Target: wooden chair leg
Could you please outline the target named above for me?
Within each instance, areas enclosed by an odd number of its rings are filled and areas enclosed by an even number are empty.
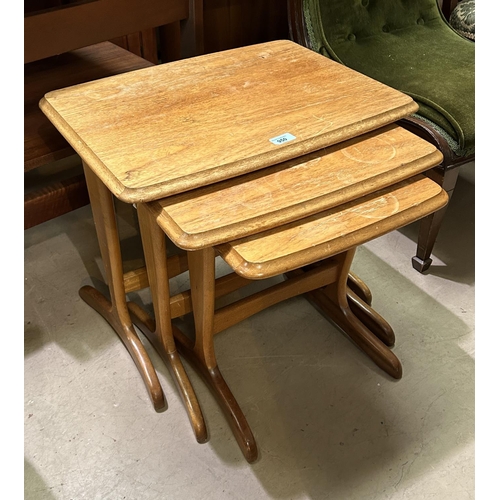
[[[386,320],[373,309],[362,299],[348,287],[346,291],[349,305],[354,315],[386,345],[390,347],[395,344],[395,335],[393,330]]]
[[[123,278],[122,259],[114,206],[112,195],[96,175],[84,164],[84,168],[91,205],[100,249],[111,299],[110,301],[94,288],[89,286],[82,287],[79,292],[82,299],[103,316],[113,328],[126,347],[134,361],[143,379],[154,407],[158,411],[164,409],[167,403],[156,372],[150,359],[135,330],[128,311]]]
[[[414,269],[422,273],[428,270],[432,262],[430,256],[437,238],[438,233],[448,206],[447,204],[445,207],[423,218],[420,224],[416,255],[412,259],[412,265]],[[442,179],[442,187],[448,194],[450,200],[458,178],[459,169],[457,168],[446,170]]]

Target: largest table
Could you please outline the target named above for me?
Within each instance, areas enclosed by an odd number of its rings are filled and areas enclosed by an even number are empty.
[[[39,104],[42,110],[82,158],[109,292],[109,300],[93,287],[82,287],[80,295],[109,322],[127,347],[143,378],[155,408],[159,410],[165,406],[165,397],[151,361],[134,328],[126,293],[147,285],[147,279],[140,272],[124,275],[113,198],[142,206],[147,203],[194,190],[288,162],[378,129],[416,111],[418,106],[407,96],[290,41],[282,40],[207,55],[132,72],[48,93]],[[179,356],[173,334],[170,315],[160,315],[150,337],[171,370],[182,395],[198,442],[207,440],[207,429],[197,400]],[[187,258],[175,256],[155,279],[168,285],[168,278],[187,269]],[[425,155],[428,169],[439,162],[439,154],[429,145]],[[158,289],[152,301],[169,305],[172,301]],[[267,228],[283,222],[263,214],[260,220]],[[353,284],[361,293],[364,285],[352,277]],[[165,249],[159,242],[159,248],[150,247],[155,256]],[[246,450],[248,461],[255,459],[255,450]]]

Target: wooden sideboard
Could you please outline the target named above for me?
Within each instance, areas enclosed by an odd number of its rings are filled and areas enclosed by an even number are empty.
[[[69,163],[69,168],[53,169],[51,163],[77,157],[72,149],[48,121],[38,108],[38,102],[46,92],[95,79],[142,68],[149,65],[183,58],[203,53],[203,0],[26,0],[25,5],[24,32],[24,96],[25,184],[24,225],[27,229],[89,203],[82,166]]]

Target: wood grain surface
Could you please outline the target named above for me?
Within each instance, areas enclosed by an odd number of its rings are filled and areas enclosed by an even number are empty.
[[[346,251],[379,236],[415,221],[445,206],[448,200],[448,195],[438,184],[424,176],[418,176],[346,204],[289,224],[233,242],[221,245],[217,248],[224,259],[240,275],[249,279],[261,279],[283,273]]]
[[[440,163],[442,156],[434,146],[395,124],[392,124],[362,136],[284,163],[226,181],[149,203],[148,207],[157,218],[157,223],[178,247],[188,250],[194,250],[244,237],[273,227],[299,219],[360,197],[420,173]]]
[[[250,172],[303,155],[373,130],[415,112],[419,106],[408,96],[287,40],[278,40],[161,65],[48,93],[40,104],[42,110],[84,160],[116,196],[126,202],[150,201]],[[290,133],[295,139],[276,145],[269,140]]]
[[[152,66],[150,62],[110,42],[104,42],[24,65],[24,169],[27,171],[56,160],[66,157],[75,153],[66,141],[41,111],[38,104],[40,100],[47,92],[81,83]]]

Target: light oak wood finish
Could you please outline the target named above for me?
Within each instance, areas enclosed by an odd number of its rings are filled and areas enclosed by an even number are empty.
[[[304,266],[332,255],[338,254],[419,219],[444,207],[448,200],[447,193],[437,184],[423,175],[408,180],[332,209],[271,230],[218,246],[218,251],[237,273],[248,279],[262,279],[286,272],[291,269]]]
[[[144,209],[143,205],[138,205],[138,213],[141,229],[141,235],[145,256],[148,279],[152,294],[155,320],[155,328],[151,330],[143,328],[149,340],[156,349],[169,369],[181,396],[197,441],[202,444],[208,440],[208,434],[204,419],[197,399],[188,376],[185,371],[174,341],[170,311],[169,277],[167,267],[167,252],[165,234],[161,232],[148,211]],[[140,318],[140,313],[135,315]]]
[[[388,347],[395,340],[391,327],[370,308],[371,292],[359,278],[349,272],[356,245],[435,210],[447,202],[445,193],[425,177],[407,179],[441,161],[434,148],[397,127],[386,126],[416,110],[416,104],[406,96],[288,41],[277,41],[163,65],[50,93],[40,102],[41,109],[85,161],[90,189],[96,194],[92,204],[101,248],[111,268],[111,304],[86,287],[81,294],[120,331],[132,321],[142,329],[166,362],[170,363],[197,439],[203,442],[205,429],[203,417],[175,349],[179,349],[201,375],[215,395],[247,460],[252,463],[258,456],[257,444],[244,415],[220,372],[214,348],[214,335],[254,314],[291,297],[309,293],[329,317],[381,368],[395,378],[401,377],[401,364]],[[111,200],[113,195],[127,202],[137,202],[147,265],[147,281],[141,272],[123,275]],[[170,265],[165,260],[165,233],[158,223],[167,219],[181,228],[184,223],[200,234],[193,246],[180,241],[185,228],[170,235],[174,244],[191,248],[187,255],[191,289],[170,298],[168,284],[169,275],[186,269],[183,256]],[[257,279],[284,273],[288,279],[216,310],[214,300]],[[127,303],[125,292],[150,283],[156,319],[150,318],[137,304]],[[194,341],[172,325],[172,319],[192,311],[195,325]],[[215,248],[242,276],[232,275],[215,280]],[[199,201],[200,193],[207,196],[202,226],[197,224],[191,196]],[[165,195],[186,193],[190,196],[175,198],[177,204],[153,203]],[[288,132],[295,139],[276,145],[269,140]],[[127,312],[109,316],[108,309]],[[207,190],[193,191],[218,182]],[[366,133],[361,140],[349,141]],[[331,147],[344,141],[343,147]],[[184,202],[189,210],[179,208]]]
[[[149,283],[146,266],[141,268],[135,269],[124,274],[123,278],[125,291],[127,293],[144,289],[149,287]],[[177,255],[171,255],[168,260],[167,265],[167,273],[170,279],[187,271],[188,270],[187,255],[184,253]]]
[[[216,310],[215,252],[212,246],[188,252],[188,259],[191,288],[191,297],[195,326],[195,343],[178,330],[173,330],[183,352],[207,383],[221,406],[244,456],[251,463],[258,458],[257,444],[244,414],[218,368],[214,345],[214,335],[271,306],[294,296],[305,294],[348,335],[353,342],[375,362],[377,366],[396,379],[402,376],[401,362],[388,347],[394,345],[394,332],[388,323],[348,287],[350,283],[368,299],[372,297],[365,284],[356,276],[349,273],[356,246],[387,232],[415,221],[443,207],[447,202],[447,194],[439,185],[421,174],[412,178],[313,216],[232,242],[220,244],[216,249],[235,271],[248,280],[262,279],[286,273],[288,279]],[[155,232],[157,239],[164,235],[159,227],[149,224],[147,228],[141,225],[141,232]],[[159,203],[152,202],[143,210],[149,214],[150,221],[160,218],[150,207]],[[253,181],[245,183],[246,177],[241,177],[242,192],[253,189]],[[224,208],[230,210],[234,198],[228,197]],[[145,321],[140,319],[142,312],[137,312],[138,324],[142,329]],[[210,214],[204,218],[210,226]],[[246,230],[240,225],[240,234]],[[213,218],[220,220],[217,212]]]
[[[157,222],[178,247],[188,250],[194,250],[260,232],[307,216],[358,198],[427,170],[441,161],[442,157],[435,147],[396,125],[389,125],[380,129],[311,154],[244,176],[147,204],[157,218]]]
[[[126,138],[118,141],[121,148],[120,158],[129,163],[137,160],[137,152],[127,159],[127,144],[154,157],[144,126],[152,133],[151,139],[161,142],[162,122],[169,113],[161,112],[162,117],[153,114],[145,120],[141,120],[151,108],[149,103],[156,98],[155,89],[161,87],[163,94],[167,91],[181,102],[180,112],[185,113],[201,99],[201,111],[214,102],[210,98],[215,85],[219,90],[218,103],[233,93],[235,82],[245,80],[251,74],[260,89],[253,89],[251,95],[254,102],[261,101],[259,92],[268,79],[274,89],[282,80],[275,71],[270,71],[271,65],[276,65],[281,72],[286,68],[296,68],[298,58],[304,58],[303,71],[315,71],[314,76],[328,76],[339,79],[339,86],[348,75],[343,73],[337,74],[338,65],[324,66],[325,60],[290,42],[277,42],[223,54],[219,54],[203,58],[204,65],[199,60],[183,61],[169,65],[167,86],[159,84],[166,78],[162,68],[155,66],[153,72],[145,74],[142,70],[133,74],[131,80],[122,81],[122,75],[50,93],[41,103],[41,107],[55,126],[70,142],[84,160],[95,167],[97,154],[108,155],[107,148],[113,150],[115,146],[116,133],[125,134]],[[343,106],[324,93],[306,100],[301,107],[289,106],[283,101],[277,103],[295,123],[303,119],[302,113],[306,113],[306,125],[310,130],[307,134],[299,136],[295,144],[302,143],[294,153],[287,152],[287,145],[277,146],[270,143],[267,136],[263,147],[254,138],[254,145],[250,145],[258,161],[253,165],[246,165],[244,169],[260,168],[267,164],[260,159],[270,151],[279,151],[272,154],[272,162],[298,152],[306,152],[324,144],[315,142],[318,137],[323,141],[340,140],[384,123],[412,110],[414,106],[412,102],[389,89],[362,78],[359,84],[365,93],[371,93],[376,106],[370,107],[365,99],[353,103],[354,118],[347,116]],[[115,272],[111,284],[123,291],[129,291],[145,285],[144,274],[121,276],[119,283]],[[177,317],[192,310],[191,294],[180,294],[170,300],[172,317]],[[144,171],[148,177],[144,190],[151,197],[163,192],[155,182],[165,173],[148,164]],[[330,114],[341,112],[343,117],[339,125],[331,123],[321,124],[321,132],[325,129],[330,135],[326,138],[318,132],[316,111],[323,113],[328,107],[332,108]],[[84,134],[80,137],[82,113],[88,116],[87,128],[91,135],[100,129],[99,134],[107,137],[102,145],[106,152],[93,144],[91,148]],[[133,102],[139,103],[132,121],[127,122],[121,114],[128,111],[131,101],[122,98],[124,86],[131,85],[130,95]],[[241,279],[229,278],[218,283],[218,294],[245,285]],[[103,202],[94,201],[93,206],[96,220],[103,217],[110,219],[111,215],[99,212],[111,209],[106,198]],[[200,179],[209,183],[210,177],[204,176],[203,167],[199,177],[190,175],[188,186],[182,185],[182,189],[192,189]],[[236,163],[244,163],[250,151],[245,145],[232,157]],[[113,116],[113,134],[107,136],[107,128],[99,120],[99,116]],[[84,297],[92,297],[93,303],[105,316],[106,307],[98,306],[95,298],[99,293],[85,288],[82,292]],[[183,170],[188,169],[193,158],[188,155],[176,155],[177,160],[182,161]],[[235,174],[222,162],[217,177],[230,177]],[[227,106],[221,109],[220,114],[226,121],[226,129],[233,125]],[[251,113],[260,113],[261,123],[268,115],[268,110],[261,107]],[[235,91],[238,98],[235,102],[242,104],[249,95]],[[344,103],[348,96],[345,81],[342,94],[336,97]],[[303,89],[305,83],[297,80],[291,88]],[[97,168],[97,178],[102,182],[107,175]],[[179,169],[168,170],[166,177],[179,175]],[[356,88],[358,75],[350,71],[352,83]],[[174,106],[172,119],[174,123],[179,110]],[[193,101],[193,89],[202,96]],[[82,106],[90,100],[97,108]],[[126,326],[115,327],[120,330],[128,327],[128,319],[122,321]],[[103,252],[107,252],[108,245],[105,241],[101,246]],[[184,125],[187,131],[191,131],[189,119]],[[98,232],[99,239],[107,238],[102,231]],[[207,134],[201,126],[195,129],[200,133]],[[221,328],[228,324],[228,320],[221,320]],[[120,197],[120,189],[110,192]],[[60,109],[60,96],[66,104]],[[204,160],[208,161],[207,152],[202,151]],[[135,130],[136,123],[142,121],[142,126]],[[119,258],[119,254],[113,253],[112,260]],[[120,164],[116,164],[117,174],[120,174]],[[307,92],[314,90],[306,84]],[[126,301],[121,293],[120,302]],[[247,64],[248,70],[240,69]],[[191,149],[200,150],[196,145]],[[279,119],[276,112],[275,122]],[[314,55],[310,62],[309,55]],[[111,302],[116,301],[116,294]]]
[[[104,265],[106,281],[110,292],[109,300],[92,286],[85,286],[80,289],[80,296],[107,320],[121,339],[131,355],[144,381],[155,410],[159,411],[166,408],[167,403],[155,369],[145,349],[134,328],[131,318],[132,314],[164,361],[175,381],[187,412],[197,442],[204,443],[208,438],[208,434],[203,416],[195,394],[177,351],[173,337],[169,307],[169,300],[165,238],[163,233],[155,239],[155,233],[146,231],[142,235],[148,272],[148,281],[152,290],[157,325],[146,321],[140,322],[144,316],[141,310],[132,306],[130,313],[126,295],[125,284],[136,282],[136,275],[128,273],[125,279],[123,271],[120,244],[112,195],[96,175],[84,164],[87,185],[91,202],[99,245]],[[185,259],[181,256],[175,256],[169,267],[173,274],[184,271]],[[143,226],[148,224],[148,216],[143,214],[141,209],[140,214]]]
[[[80,289],[80,297],[104,317],[117,333],[132,357],[144,381],[155,410],[160,411],[166,407],[166,400],[156,372],[150,359],[144,347],[136,333],[129,314],[123,281],[123,270],[119,237],[117,227],[113,198],[109,191],[95,174],[84,164],[84,170],[93,212],[98,241],[103,261],[106,281],[109,288],[110,301],[92,286],[85,286]]]
[[[251,283],[251,281],[233,273],[215,279],[215,299],[219,298],[229,294]],[[170,297],[170,306],[171,319],[178,318],[192,312],[192,307],[191,294],[190,289]],[[149,284],[146,267],[142,267],[124,274],[124,283],[125,293],[128,293],[148,288]],[[351,301],[351,294],[354,301],[362,301],[367,305],[371,305],[372,297],[371,292],[366,284],[354,273],[350,272],[348,280],[350,293],[348,296]],[[167,273],[170,279],[188,270],[187,258],[187,254],[177,255],[169,256],[167,262]]]
[[[41,109],[117,198],[129,203],[150,201],[253,171],[309,153],[378,128],[416,111],[417,107],[411,98],[290,41],[275,41],[162,65],[71,88],[48,93],[40,103]],[[297,138],[276,146],[269,140],[287,132]]]

